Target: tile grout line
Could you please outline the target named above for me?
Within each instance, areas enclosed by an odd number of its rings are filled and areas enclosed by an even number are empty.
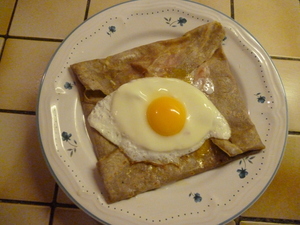
[[[4,46],[5,48],[6,41],[9,35],[8,36],[11,27],[15,12],[17,7],[18,1],[19,0],[16,0],[14,5],[10,20],[8,26],[7,30],[5,35],[1,35],[0,37],[3,37],[4,38],[4,42],[2,48],[0,52],[0,63],[1,61],[4,50]]]
[[[234,19],[235,19],[235,15],[234,6],[234,0],[230,0],[230,4],[231,18]]]
[[[11,27],[14,16],[17,8],[18,2],[20,0],[16,0],[12,13],[9,23],[7,30],[6,35],[8,35]]]
[[[17,114],[32,115],[36,115],[36,112],[34,111],[18,110],[1,109],[0,109],[0,113],[8,113]]]
[[[271,59],[284,60],[296,61],[300,61],[300,58],[299,57],[295,57],[281,56],[271,56],[270,55]]]
[[[1,35],[3,36],[0,35],[0,37],[4,37],[6,39],[13,39],[28,40],[41,41],[56,42],[61,42],[65,39],[55,38],[49,38],[37,37],[17,36],[3,35],[5,36]]]
[[[58,194],[58,185],[59,184],[55,183],[54,194],[53,192],[53,197],[51,205],[51,208],[49,221],[49,225],[52,225],[54,220],[54,216],[56,207],[56,202]]]
[[[0,205],[1,203],[18,204],[27,205],[42,206],[46,206],[51,207],[52,205],[56,208],[59,207],[64,208],[68,208],[68,209],[72,208],[74,209],[78,209],[78,207],[74,204],[63,203],[51,202],[42,202],[36,201],[24,200],[20,200],[10,199],[0,198]]]
[[[90,6],[90,1],[92,0],[87,0],[86,8],[84,17],[84,21],[87,20]]]
[[[300,131],[288,131],[288,135],[300,135]]]
[[[29,205],[42,206],[49,206],[49,203],[45,202],[31,201],[23,200],[7,199],[0,199],[0,203],[4,203],[17,204]]]

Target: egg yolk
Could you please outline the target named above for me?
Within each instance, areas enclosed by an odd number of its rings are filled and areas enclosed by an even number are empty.
[[[150,126],[155,132],[163,136],[171,136],[176,134],[180,132],[184,126],[186,119],[186,111],[184,106],[181,102],[174,98],[165,96],[166,97],[161,97],[154,100],[150,103],[147,109],[147,119]]]

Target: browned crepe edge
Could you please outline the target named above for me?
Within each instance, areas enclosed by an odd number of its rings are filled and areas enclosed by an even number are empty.
[[[135,79],[142,78],[146,76],[180,76],[177,78],[181,78],[187,75],[187,73],[191,72],[191,68],[196,68],[202,64],[203,62],[211,57],[222,41],[225,35],[225,32],[219,22],[211,22],[196,28],[186,33],[182,36],[177,38],[155,42],[137,47],[102,59],[98,59],[90,60],[73,64],[71,68],[85,88],[86,90],[101,91],[106,95],[107,95],[114,91],[123,84]],[[176,55],[179,56],[181,63],[181,68],[167,68],[165,71],[164,64],[168,63],[169,56],[175,55],[169,52],[171,50],[177,53],[183,50],[185,51],[184,57],[180,57],[181,53]],[[201,50],[201,54],[194,55],[194,50],[191,46],[197,46],[197,49]],[[158,71],[155,69],[158,67],[162,67],[164,69]],[[127,73],[127,77],[123,75]],[[183,48],[179,47],[183,45]]]
[[[87,129],[94,146],[99,161],[97,165],[105,188],[103,189],[104,196],[108,203],[111,203],[132,197],[139,193],[154,189],[169,183],[192,176],[223,165],[237,159],[256,152],[256,151],[241,154],[235,157],[229,157],[215,145],[211,143],[212,148],[213,150],[210,156],[216,157],[214,159],[214,164],[203,168],[195,167],[187,172],[180,169],[177,165],[169,164],[160,166],[144,162],[134,163],[124,155],[123,151],[100,135],[97,131],[87,125]],[[111,188],[114,187],[120,189],[123,185],[119,183],[119,179],[115,179],[126,170],[138,174],[142,167],[142,171],[149,170],[146,168],[152,168],[154,167],[161,171],[166,171],[167,176],[160,181],[153,179],[148,181],[147,185],[132,192],[128,186],[124,188],[125,192],[123,191],[119,190],[119,194]],[[83,110],[86,118],[98,100],[88,99],[85,95],[85,90],[81,92],[81,98]],[[112,168],[119,168],[119,173],[117,172],[113,173],[112,172]],[[221,147],[222,147],[222,143],[218,144],[218,140],[212,140]],[[170,170],[175,172],[173,176],[169,174]],[[132,181],[132,186],[139,182]],[[193,158],[193,156],[189,156],[189,160]],[[116,163],[116,159],[118,159],[119,163]],[[151,176],[155,178],[155,173]],[[121,177],[125,178],[127,177],[122,175]],[[110,176],[111,172],[113,176]]]
[[[220,167],[233,161],[255,153],[254,151],[241,154],[234,157],[230,157],[216,146],[211,141],[207,140],[205,145],[198,150],[190,154],[181,157],[179,165],[172,164],[160,165],[155,165],[151,163],[143,162],[133,162],[125,155],[121,149],[117,149],[110,154],[99,160],[97,165],[99,171],[102,175],[102,181],[107,192],[103,195],[108,204],[134,197],[139,194],[162,187],[162,186],[214,169]],[[204,156],[202,153],[203,151],[207,153]]]

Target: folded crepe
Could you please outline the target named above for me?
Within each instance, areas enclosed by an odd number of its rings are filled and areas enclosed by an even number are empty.
[[[264,148],[256,129],[247,112],[245,101],[231,72],[225,55],[222,48],[222,41],[226,35],[220,23],[216,22],[211,22],[190,31],[178,38],[156,42],[131,49],[103,59],[98,59],[81,62],[71,65],[71,69],[83,86],[80,90],[82,107],[86,118],[99,100],[117,89],[123,84],[135,79],[152,76],[177,78],[203,89],[203,85],[207,80],[212,86],[213,91],[205,93],[226,119],[231,129],[232,137],[228,140],[212,138],[208,140],[196,151],[180,158],[178,164],[156,165],[150,162],[135,162],[126,155],[120,148],[104,138],[100,133],[86,124],[91,139],[98,158],[97,166],[100,173],[104,188],[103,193],[108,203],[130,198],[144,192],[158,188],[162,186],[215,168],[247,155],[252,154]]]

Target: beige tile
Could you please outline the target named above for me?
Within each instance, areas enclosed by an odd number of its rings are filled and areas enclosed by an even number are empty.
[[[112,0],[108,1],[98,0],[91,0],[90,4],[89,11],[88,15],[89,17],[99,12],[112,6],[114,6],[121,3],[126,2],[123,0]]]
[[[219,11],[229,16],[231,15],[230,6],[230,0],[213,0],[215,1],[207,0],[196,0],[194,1],[203,4]]]
[[[300,88],[299,90],[300,82],[300,61],[282,60],[273,60],[275,64],[282,79],[283,83],[286,93],[288,103],[289,117],[289,130],[292,131],[300,131],[300,119],[299,121],[300,115],[299,107],[300,97]]]
[[[3,109],[26,110],[35,111],[39,86],[42,76],[51,57],[60,43],[54,42],[49,42],[25,40],[7,39],[0,64],[0,108]]]
[[[0,203],[0,212],[1,224],[4,225],[20,224],[41,225],[47,225],[49,224],[50,212],[50,207],[29,205],[20,204]]]
[[[284,157],[281,165],[276,176],[266,191],[253,206],[244,213],[243,216],[251,217],[270,218],[287,219],[296,220],[300,220],[300,206],[299,202],[300,190],[300,156],[299,152],[300,142],[300,135],[289,135],[286,149]]]
[[[24,115],[5,113],[0,113],[0,134],[1,138],[0,145],[0,172],[0,198],[8,199],[47,202],[51,202],[53,197],[55,183],[47,167],[40,148],[38,138],[36,122],[36,117],[31,115]]]
[[[123,0],[113,0],[109,1],[97,0],[91,0],[89,11],[89,17],[101,11],[110,7],[121,3],[125,1]],[[223,13],[229,16],[230,16],[230,0],[216,0],[212,1],[208,0],[196,0],[193,2],[197,2],[208,6],[222,12]]]
[[[59,188],[57,197],[56,201],[59,203],[70,204],[74,204],[66,194]]]
[[[300,9],[298,0],[288,0],[290,1],[282,0],[263,0],[265,1],[257,0],[234,0],[235,15],[235,19],[251,32],[266,49],[270,55],[281,56],[300,57]]]
[[[85,213],[79,209],[60,208],[56,208],[54,216],[53,225],[80,225],[84,224],[95,225],[100,225],[103,224],[96,221]]]
[[[13,20],[9,34],[15,36],[37,37],[48,38],[56,38],[60,39],[64,38],[78,25],[83,22],[86,9],[87,0],[78,0],[74,1],[68,0],[64,1],[58,0],[47,1],[33,0],[30,1],[30,5],[27,0],[19,0]]]
[[[0,34],[3,35],[7,33],[8,28],[9,24],[12,14],[15,3],[15,0],[0,0]]]

